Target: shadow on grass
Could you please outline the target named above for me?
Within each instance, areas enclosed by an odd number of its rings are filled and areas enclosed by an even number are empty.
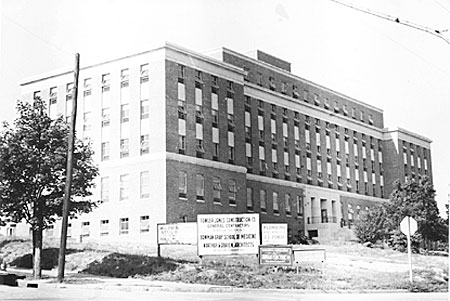
[[[42,250],[41,257],[41,265],[42,269],[46,270],[50,270],[57,266],[58,264],[59,248],[47,248]],[[19,257],[15,258],[9,265],[14,266],[18,268],[22,268],[31,269],[33,266],[33,254],[29,253]],[[70,249],[66,249],[66,255],[78,252],[81,250]]]
[[[141,255],[134,255],[117,253],[113,253],[103,258],[101,262],[95,261],[89,264],[87,268],[81,271],[81,273],[86,273],[96,275],[120,278],[126,278],[138,275],[144,276],[153,275],[176,270],[179,264],[190,263],[189,261],[183,260],[177,260],[169,258],[159,257],[152,257]]]

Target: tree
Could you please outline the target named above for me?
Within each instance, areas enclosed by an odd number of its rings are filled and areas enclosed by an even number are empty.
[[[442,224],[440,220],[438,207],[435,198],[435,191],[428,177],[424,176],[417,181],[408,181],[407,183],[403,184],[397,181],[394,184],[394,189],[391,195],[387,208],[388,215],[391,229],[396,229],[404,217],[407,216],[413,217],[418,223],[418,231],[426,242],[427,240],[436,241],[442,238]]]
[[[53,120],[47,116],[45,104],[38,98],[31,103],[18,101],[17,108],[19,116],[14,122],[14,127],[4,124],[0,137],[0,218],[2,222],[19,222],[24,221],[30,225],[33,239],[33,275],[37,278],[41,277],[41,258],[43,230],[56,221],[62,214],[63,199],[66,175],[66,167],[69,129],[67,124],[60,118]],[[94,179],[98,174],[98,170],[92,161],[93,153],[89,145],[77,139],[74,149],[73,179],[71,190],[71,203],[69,209],[69,216],[73,218],[80,214],[89,212],[95,208],[99,202],[91,200]]]
[[[360,219],[355,224],[354,232],[359,242],[364,243],[366,242],[375,243],[379,240],[383,240],[387,238],[387,235],[389,231],[387,227],[388,227],[386,210],[386,206],[383,204],[379,204],[369,209],[366,213],[362,214]]]

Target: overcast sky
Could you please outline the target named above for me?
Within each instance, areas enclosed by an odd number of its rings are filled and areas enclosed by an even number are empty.
[[[0,0],[1,19],[0,62],[0,121],[13,119],[15,102],[20,96],[19,82],[25,77],[67,67],[73,68],[75,52],[80,52],[82,66],[151,49],[168,41],[198,52],[206,52],[223,46],[244,53],[259,49],[291,62],[294,74],[382,109],[386,127],[401,127],[432,139],[432,159],[435,187],[441,214],[448,199],[449,168],[450,44],[439,38],[425,32],[348,8],[329,0],[294,0],[290,1],[254,0],[157,1],[131,0]],[[356,2],[357,6],[437,30],[450,29],[450,0],[341,0],[346,3]],[[450,40],[450,30],[441,35]]]

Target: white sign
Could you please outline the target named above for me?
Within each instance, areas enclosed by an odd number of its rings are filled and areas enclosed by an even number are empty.
[[[294,257],[294,261],[295,263],[306,262],[324,262],[326,259],[326,254],[325,249],[306,249],[300,250],[296,249],[298,250],[293,250]]]
[[[288,224],[266,223],[262,225],[262,245],[267,245],[271,244],[276,245],[287,245],[288,241],[288,234],[287,236],[288,229]]]
[[[202,214],[197,216],[198,234],[198,255],[224,255],[247,254],[258,254],[259,238],[259,214],[256,213],[252,214]]]
[[[401,221],[400,226],[400,231],[406,235],[412,235],[417,231],[418,227],[417,222],[414,218],[407,216]],[[409,218],[409,222],[408,220]]]
[[[158,236],[158,244],[179,245],[186,244],[190,244],[195,245],[197,242],[197,223],[174,223],[170,224],[157,224]]]

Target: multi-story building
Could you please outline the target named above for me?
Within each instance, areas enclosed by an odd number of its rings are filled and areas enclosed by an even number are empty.
[[[289,63],[260,51],[253,58],[224,48],[213,56],[205,56],[171,44],[167,44],[161,48],[84,68],[80,72],[77,130],[78,138],[91,140],[100,171],[94,197],[103,201],[98,209],[71,221],[69,230],[70,236],[106,240],[131,240],[155,243],[157,223],[195,221],[199,213],[234,213],[259,212],[261,222],[288,223],[290,235],[304,234],[322,241],[352,238],[349,226],[369,207],[388,198],[395,180],[403,181],[425,175],[431,176],[430,140],[402,129],[388,130],[384,128],[382,110],[292,74]],[[47,102],[50,116],[69,115],[72,100],[73,74],[69,71],[38,76],[22,82],[23,100],[40,97]],[[56,235],[61,231],[54,229],[47,230],[47,236]]]

